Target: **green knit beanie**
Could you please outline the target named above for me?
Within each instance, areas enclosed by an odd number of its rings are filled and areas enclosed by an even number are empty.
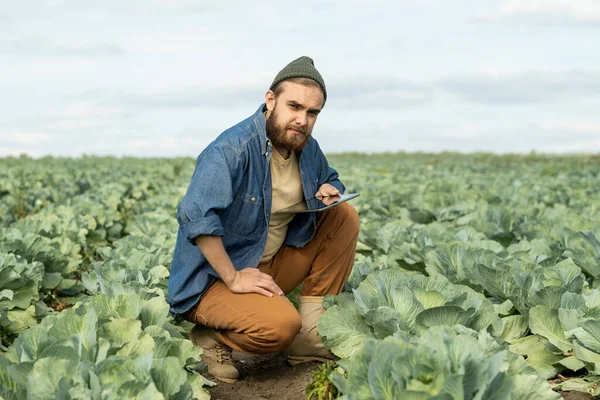
[[[324,81],[321,75],[314,66],[314,61],[309,57],[303,56],[287,64],[277,75],[271,85],[270,90],[272,90],[278,83],[291,78],[303,77],[312,79],[316,81],[322,89],[324,97],[324,104],[327,98],[327,93]]]

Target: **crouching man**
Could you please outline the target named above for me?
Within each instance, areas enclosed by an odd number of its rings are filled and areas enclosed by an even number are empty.
[[[293,365],[311,361],[326,361],[333,358],[317,335],[316,321],[321,314],[323,296],[340,292],[352,268],[359,229],[358,214],[350,204],[344,203],[324,212],[298,213],[280,212],[286,208],[315,209],[319,203],[343,192],[345,188],[334,169],[330,167],[317,142],[310,134],[325,103],[327,94],[323,78],[309,57],[300,57],[287,65],[278,73],[265,96],[265,101],[253,115],[222,133],[199,155],[189,187],[178,209],[179,230],[169,280],[168,299],[173,317],[182,317],[196,324],[189,338],[204,349],[203,359],[214,377],[226,382],[236,382],[240,376],[231,359],[232,349],[249,354],[262,354],[289,350],[289,363]],[[298,312],[285,296],[303,282]]]

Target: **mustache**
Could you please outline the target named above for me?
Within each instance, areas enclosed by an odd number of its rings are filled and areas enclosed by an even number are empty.
[[[286,125],[286,130],[290,129],[293,130],[300,132],[303,134],[306,134],[306,127],[304,127],[288,125],[287,127]]]

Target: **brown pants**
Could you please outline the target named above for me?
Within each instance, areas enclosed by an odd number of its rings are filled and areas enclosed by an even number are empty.
[[[300,330],[302,325],[298,312],[285,296],[268,297],[257,293],[233,294],[220,279],[210,287],[197,306],[188,312],[186,318],[191,322],[215,328],[218,337],[222,343],[240,352],[252,354],[261,354],[282,351],[288,347]],[[329,294],[338,294],[342,289],[352,269],[359,230],[358,212],[346,202],[319,215],[315,236],[304,248],[282,247],[270,261],[259,264],[258,269],[272,276],[284,293],[288,294],[304,281],[301,296],[323,296]]]

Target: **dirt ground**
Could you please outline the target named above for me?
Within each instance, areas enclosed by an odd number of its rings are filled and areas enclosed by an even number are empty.
[[[210,389],[212,400],[269,400],[273,399],[282,400],[306,400],[305,390],[310,380],[312,370],[319,365],[315,363],[290,367],[286,362],[286,353],[278,353],[256,357],[244,355],[234,351],[233,356],[241,375],[241,380],[234,384],[230,384],[214,380],[218,385]]]
[[[590,400],[594,398],[591,394],[580,392],[560,392],[560,393],[564,399],[569,400]]]
[[[218,385],[210,389],[212,400],[306,400],[305,390],[310,380],[312,371],[317,367],[318,363],[290,367],[286,362],[286,353],[278,353],[256,357],[244,355],[234,351],[233,357],[240,371],[241,380],[234,384],[230,384],[214,380]],[[560,392],[565,400],[590,400],[594,398],[589,394],[578,392]],[[207,374],[208,379],[212,378]]]

